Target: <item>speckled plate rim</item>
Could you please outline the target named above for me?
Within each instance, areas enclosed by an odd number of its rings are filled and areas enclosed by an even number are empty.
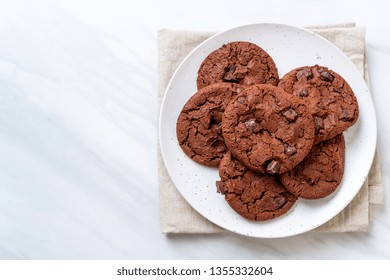
[[[375,111],[372,99],[366,84],[356,67],[344,53],[331,43],[322,37],[308,30],[288,25],[272,23],[258,23],[233,28],[215,35],[206,40],[194,49],[183,61],[176,70],[167,87],[162,103],[159,120],[159,137],[162,156],[171,179],[182,196],[194,209],[211,222],[227,230],[243,235],[264,238],[276,238],[297,235],[311,230],[327,222],[343,210],[357,194],[366,179],[374,157],[377,134]],[[210,52],[231,41],[248,41],[259,45],[271,55],[275,62],[281,77],[289,71],[299,66],[319,64],[328,67],[343,76],[355,92],[359,105],[360,114],[358,122],[344,133],[346,144],[345,173],[342,181],[336,192],[326,198],[312,201],[299,199],[295,206],[286,214],[278,218],[264,222],[253,222],[245,219],[232,210],[225,201],[223,196],[216,192],[215,181],[219,179],[217,168],[208,168],[194,162],[185,155],[178,144],[176,136],[176,121],[181,109],[186,102],[196,91],[196,82],[197,72],[202,61]]]

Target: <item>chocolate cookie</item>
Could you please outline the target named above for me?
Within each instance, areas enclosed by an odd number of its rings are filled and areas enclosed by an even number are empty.
[[[232,157],[230,152],[227,152],[221,162],[219,169],[219,173],[221,180],[216,183],[218,192],[224,195],[227,202],[238,214],[248,219],[256,221],[263,221],[275,218],[284,214],[292,208],[298,198],[293,195],[284,188],[282,186],[274,176],[254,172],[246,168],[237,160]]]
[[[345,144],[343,135],[340,134],[335,137],[317,144],[313,148],[305,159],[293,169],[284,173],[279,175],[280,180],[285,188],[295,195],[302,198],[309,199],[317,199],[326,197],[335,191],[339,185],[342,179],[344,171],[344,166]]]
[[[308,153],[312,148],[314,137],[314,127],[313,118],[308,109],[299,99],[283,91],[281,88],[270,85],[255,85],[247,88],[237,96],[233,98],[230,104],[226,108],[222,121],[222,132],[227,146],[234,156],[249,168],[262,173],[267,173],[271,174],[282,173],[296,166]]]
[[[190,98],[184,106],[178,118],[176,128],[177,136],[180,146],[187,155],[197,162],[207,166],[217,167],[226,150],[226,146],[222,137],[221,126],[222,115],[229,101],[240,92],[243,88],[237,84],[225,83],[216,83],[201,89]]]
[[[213,83],[222,82],[228,82],[241,84],[246,86],[248,85],[269,83],[267,84],[277,85],[279,78],[277,69],[273,60],[269,54],[257,45],[249,42],[238,41],[226,44],[209,54],[202,63],[198,72],[197,85],[199,89]]]
[[[345,80],[337,73],[323,66],[315,65],[297,68],[287,73],[279,82],[279,86],[289,93],[295,95],[303,101],[309,106],[314,117],[315,125],[315,143],[330,139],[344,131],[355,123],[358,119],[359,111],[357,100],[351,88]]]

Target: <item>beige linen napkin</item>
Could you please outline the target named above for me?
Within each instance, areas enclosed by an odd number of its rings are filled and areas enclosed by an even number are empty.
[[[179,193],[170,178],[161,156],[160,149],[158,149],[158,174],[160,198],[160,216],[161,232],[166,233],[214,233],[227,231],[212,223],[196,212],[184,199]],[[318,232],[341,232],[366,231],[369,224],[369,209],[371,204],[383,204],[383,193],[378,156],[376,155],[369,176],[363,185],[360,191],[350,204],[340,213],[331,220],[313,231]],[[168,30],[160,30],[158,34],[158,99],[159,109],[169,80],[180,63],[191,50],[215,33],[209,32]],[[369,84],[367,65],[365,57],[365,28],[357,27],[352,23],[339,25],[314,27],[308,28],[329,40],[339,48],[351,59]]]

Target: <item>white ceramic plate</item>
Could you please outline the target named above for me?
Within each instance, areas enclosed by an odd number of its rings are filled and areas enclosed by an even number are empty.
[[[217,34],[204,42],[191,52],[176,70],[167,88],[160,114],[159,132],[162,155],[171,178],[179,191],[191,206],[207,219],[225,229],[244,235],[269,238],[290,236],[302,233],[318,227],[342,211],[358,192],[367,176],[373,158],[376,145],[376,121],[373,103],[366,85],[359,72],[350,60],[335,46],[323,38],[309,31],[290,26],[278,24],[253,24],[239,27]],[[344,134],[346,138],[346,149],[345,172],[341,185],[335,193],[323,199],[311,201],[298,198],[296,205],[286,214],[278,218],[264,222],[252,222],[242,217],[232,210],[225,201],[223,196],[217,193],[215,183],[219,178],[217,169],[200,166],[185,155],[178,144],[176,136],[176,121],[183,106],[186,102],[196,91],[196,84],[197,72],[201,63],[208,54],[214,50],[231,41],[248,41],[259,45],[271,55],[275,62],[281,77],[289,71],[297,67],[318,64],[328,67],[342,75],[348,82],[356,94],[359,105],[360,113],[358,122]]]

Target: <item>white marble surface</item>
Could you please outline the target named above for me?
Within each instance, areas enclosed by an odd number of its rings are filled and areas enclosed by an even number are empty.
[[[390,71],[390,24],[387,1],[347,1],[329,0],[313,5],[313,1],[213,1],[199,0],[195,1],[55,0],[2,0],[0,4],[0,259],[229,259],[233,258],[286,259],[390,259],[390,201],[388,187],[390,183],[389,111],[390,96],[387,84]],[[255,239],[229,234],[205,235],[164,235],[160,233],[156,163],[157,125],[157,30],[164,28],[219,31],[238,25],[257,22],[277,22],[301,26],[354,21],[367,28],[367,55],[371,78],[371,85],[378,118],[378,147],[380,152],[385,192],[385,205],[373,209],[372,220],[368,233],[323,234],[307,234],[285,239]]]

